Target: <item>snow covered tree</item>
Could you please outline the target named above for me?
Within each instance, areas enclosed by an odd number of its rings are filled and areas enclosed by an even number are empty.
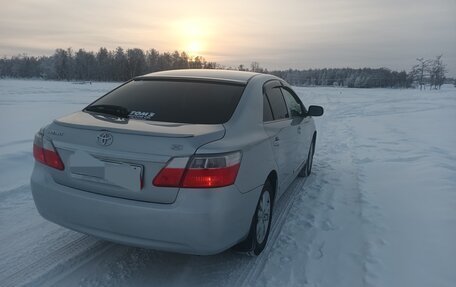
[[[96,56],[97,69],[97,73],[95,77],[97,80],[106,81],[113,79],[111,74],[112,68],[112,55],[105,47],[101,47],[97,53]]]
[[[127,59],[125,54],[123,48],[119,47],[115,50],[114,54],[113,63],[113,74],[114,72],[113,79],[115,81],[123,81],[128,79],[127,68]]]
[[[136,48],[132,49],[128,49],[126,54],[127,56],[127,65],[129,79],[139,75],[144,74],[146,67],[146,61],[144,52],[140,49]]]
[[[193,58],[189,61],[189,68],[192,69],[201,69],[203,68],[203,64],[205,61],[205,59],[204,58],[200,56],[197,56]]]
[[[204,66],[205,69],[216,69],[217,67],[217,63],[215,62],[206,62]]]
[[[83,49],[79,49],[76,53],[74,57],[74,75],[72,78],[79,80],[83,80],[86,81],[91,80],[95,78],[97,74],[97,70],[96,59],[93,52],[87,52]]]
[[[57,78],[57,79],[62,80],[70,80],[71,76],[71,65],[72,58],[71,50],[70,48],[66,50],[62,49],[57,49],[54,54],[54,66]]]
[[[157,50],[153,49],[150,49],[146,54],[146,60],[147,68],[148,72],[154,72],[159,71],[159,60],[160,54]]]

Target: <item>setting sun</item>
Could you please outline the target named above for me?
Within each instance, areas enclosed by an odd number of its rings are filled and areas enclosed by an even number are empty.
[[[178,38],[179,44],[182,50],[189,54],[190,57],[201,56],[207,49],[208,43],[208,39],[210,35],[210,23],[207,22],[200,19],[197,20],[191,19],[189,20],[184,20],[176,23],[175,27],[175,33]]]

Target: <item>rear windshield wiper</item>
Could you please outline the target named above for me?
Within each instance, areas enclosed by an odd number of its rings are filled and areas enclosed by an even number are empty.
[[[116,116],[126,118],[128,117],[129,111],[125,107],[114,105],[109,105],[102,104],[98,105],[91,105],[85,108],[83,111],[87,111],[92,112],[107,114]]]

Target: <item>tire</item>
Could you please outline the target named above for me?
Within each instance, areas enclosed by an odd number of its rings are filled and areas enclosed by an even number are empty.
[[[308,156],[305,164],[301,170],[298,175],[300,177],[306,177],[310,175],[312,170],[313,160],[313,158],[315,150],[315,140],[313,140],[309,149]]]
[[[266,245],[268,238],[271,224],[272,220],[273,200],[273,193],[274,189],[271,183],[268,180],[263,187],[252,221],[249,233],[246,239],[234,247],[237,251],[244,252],[250,255],[254,256],[258,256],[264,249]]]

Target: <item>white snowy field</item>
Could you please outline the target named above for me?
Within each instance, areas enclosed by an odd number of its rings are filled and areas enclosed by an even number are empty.
[[[62,228],[41,218],[34,205],[29,184],[33,161],[31,150],[34,133],[54,118],[80,109],[116,85],[112,83],[75,84],[62,82],[12,80],[0,80],[0,286],[299,286],[402,286],[456,286],[456,87],[445,86],[439,91],[377,89],[295,88],[305,104],[317,104],[325,107],[325,116],[316,119],[319,133],[313,173],[309,178],[296,180],[276,207],[270,240],[264,253],[256,259],[229,251],[213,256],[190,256],[129,247],[103,241]]]

